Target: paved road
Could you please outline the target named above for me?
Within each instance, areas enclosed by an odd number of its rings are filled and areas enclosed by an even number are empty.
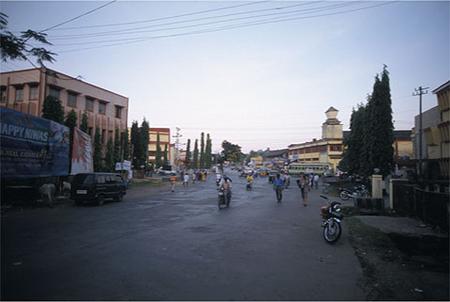
[[[95,300],[313,300],[361,300],[366,297],[358,285],[363,272],[348,240],[345,223],[343,237],[335,246],[326,244],[321,235],[319,208],[322,203],[316,192],[312,193],[310,206],[304,208],[299,201],[299,189],[292,187],[286,191],[282,204],[275,203],[275,195],[265,178],[256,180],[254,192],[245,191],[244,180],[232,174],[233,181],[233,200],[230,208],[218,211],[217,206],[217,194],[213,177],[205,183],[198,183],[186,189],[180,187],[173,193],[163,190],[146,194],[136,188],[120,203],[109,203],[101,207],[88,206],[76,207],[71,205],[49,209],[31,209],[19,212],[8,212],[2,216],[2,299],[64,300],[68,299]]]

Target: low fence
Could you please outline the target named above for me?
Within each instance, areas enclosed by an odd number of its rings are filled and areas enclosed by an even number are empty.
[[[419,184],[414,184],[402,182],[392,182],[393,208],[400,216],[410,216],[419,218],[424,222],[433,226],[439,226],[442,230],[449,231],[449,210],[450,196],[448,192],[435,192],[423,189]]]

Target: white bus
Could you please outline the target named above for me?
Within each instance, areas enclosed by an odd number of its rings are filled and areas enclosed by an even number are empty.
[[[288,172],[290,175],[309,174],[311,173],[323,175],[325,172],[329,173],[330,171],[330,167],[328,164],[324,163],[316,163],[300,162],[297,162],[289,164],[288,168]]]

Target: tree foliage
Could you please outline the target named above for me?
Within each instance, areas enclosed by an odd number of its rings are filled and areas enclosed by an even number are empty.
[[[144,117],[143,121],[139,130],[141,139],[142,151],[141,157],[140,160],[141,164],[147,167],[148,163],[148,156],[149,136],[149,125],[145,118]]]
[[[0,45],[1,61],[6,62],[12,60],[29,60],[34,59],[40,66],[44,66],[44,62],[54,62],[56,54],[43,47],[37,47],[39,46],[52,45],[47,39],[47,34],[41,32],[37,32],[32,30],[22,31],[18,37],[7,29],[8,21],[8,17],[5,13],[0,13]]]
[[[156,150],[156,157],[155,162],[156,168],[157,168],[161,167],[163,163],[161,158],[162,156],[162,152],[160,142],[160,135],[158,131],[157,135]]]
[[[186,154],[184,163],[187,168],[190,168],[191,160],[191,152],[190,147],[191,149],[191,141],[189,138],[187,141]]]
[[[167,165],[169,164],[168,157],[168,145],[166,144],[165,143],[165,147],[163,155],[163,165]]]
[[[56,122],[62,124],[64,123],[64,111],[62,106],[60,100],[50,95],[45,98],[43,105],[42,113],[42,117]]]
[[[205,163],[205,168],[211,168],[212,162],[212,142],[209,133],[207,134],[206,143],[204,159]]]
[[[105,170],[109,172],[113,172],[115,168],[114,153],[114,145],[112,139],[113,138],[109,138],[107,142],[106,150],[105,155]]]
[[[205,147],[204,134],[205,133],[201,132],[200,147],[200,158],[199,165],[201,169],[205,168]]]
[[[80,125],[80,130],[86,133],[88,133],[88,116],[86,112],[87,111],[83,112],[83,113]]]
[[[129,140],[128,129],[125,129],[121,134],[121,143],[123,151],[123,159],[125,160],[129,160],[130,158],[130,147]]]
[[[141,164],[140,160],[142,157],[142,145],[140,142],[140,133],[137,120],[132,122],[131,132],[131,136],[132,156],[132,163],[135,169],[140,169]]]
[[[221,155],[222,159],[228,161],[232,162],[237,163],[243,160],[244,156],[239,145],[235,144],[233,144],[225,140],[225,141],[222,142],[222,150],[223,148]]]
[[[198,144],[198,140],[196,139],[194,144],[193,157],[192,164],[192,168],[196,169],[199,168],[199,155]]]
[[[103,167],[102,166],[102,151],[101,136],[99,128],[96,128],[94,138],[94,150],[93,157],[94,171],[97,172],[102,171]]]
[[[114,144],[114,154],[113,159],[114,157],[114,163],[121,162],[122,158],[122,145],[121,140],[120,133],[118,128],[115,129]]]
[[[393,128],[389,78],[389,74],[385,66],[381,75],[381,81],[378,74],[375,78],[372,94],[368,96],[366,105],[360,104],[357,109],[352,112],[350,123],[350,134],[344,143],[347,147],[344,153],[343,159],[340,164],[340,167],[352,174],[358,174],[367,177],[374,173],[375,168],[380,169],[380,173],[385,176],[391,172],[393,167]]]

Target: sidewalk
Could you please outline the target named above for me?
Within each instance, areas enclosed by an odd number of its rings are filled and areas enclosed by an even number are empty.
[[[410,237],[414,237],[433,236],[441,238],[448,238],[448,234],[442,233],[424,224],[419,220],[413,218],[407,217],[378,216],[377,216],[355,216],[363,223],[370,226],[378,229],[384,233],[389,234],[397,234]]]

